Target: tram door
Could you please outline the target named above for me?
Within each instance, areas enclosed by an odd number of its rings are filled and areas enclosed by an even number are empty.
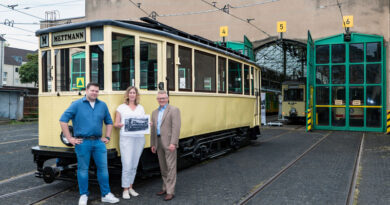
[[[385,122],[385,104],[386,95],[384,59],[385,57],[383,49],[383,37],[360,34],[352,34],[350,42],[345,42],[343,34],[334,36],[314,42],[315,47],[314,66],[310,72],[310,76],[314,86],[314,128],[319,129],[344,130],[373,131],[383,131]]]
[[[162,66],[161,57],[162,53],[161,51],[162,47],[161,46],[161,42],[147,39],[140,39],[140,89],[151,90],[158,90],[158,82],[164,82],[162,75],[162,69],[161,71]]]

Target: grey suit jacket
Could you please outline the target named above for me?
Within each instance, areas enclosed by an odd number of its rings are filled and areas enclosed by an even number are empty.
[[[168,149],[169,145],[172,144],[176,145],[177,148],[180,134],[181,122],[180,110],[176,107],[172,106],[168,104],[164,112],[160,129],[160,135],[163,146],[164,149]],[[155,146],[156,148],[158,147],[157,138],[157,123],[159,110],[157,108],[152,114],[151,140],[151,146]]]

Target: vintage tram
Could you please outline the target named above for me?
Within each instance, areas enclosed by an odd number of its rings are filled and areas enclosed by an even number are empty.
[[[305,102],[306,85],[304,81],[286,81],[282,83],[282,116],[286,119],[293,121],[299,120],[304,121],[306,116],[305,110],[305,106],[306,106]]]
[[[61,134],[59,119],[64,110],[75,100],[83,97],[86,83],[95,81],[101,85],[99,98],[107,103],[113,120],[117,106],[123,103],[125,89],[129,86],[140,87],[141,103],[148,115],[158,107],[156,97],[158,90],[167,90],[170,97],[170,103],[181,110],[182,122],[178,154],[179,158],[187,158],[202,160],[222,154],[239,147],[246,141],[257,138],[260,133],[260,105],[259,92],[261,83],[260,78],[260,68],[246,56],[198,36],[189,34],[144,17],[142,22],[107,20],[90,21],[65,25],[38,30],[36,34],[40,38],[39,61],[39,144],[31,149],[37,166],[36,177],[42,177],[48,184],[56,178],[65,179],[75,177],[77,165],[74,149]],[[114,129],[111,140],[107,145],[109,171],[119,173],[121,169],[119,150],[119,131]],[[145,173],[149,170],[158,170],[157,156],[150,152],[150,136],[146,135],[146,144],[140,161],[138,170]],[[55,168],[45,161],[56,158],[57,162]]]

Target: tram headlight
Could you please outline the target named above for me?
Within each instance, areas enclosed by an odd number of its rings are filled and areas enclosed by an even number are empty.
[[[68,146],[74,146],[67,140],[66,136],[62,133],[64,132],[61,132],[60,137],[61,140],[63,144],[64,144]],[[69,126],[69,130],[72,137],[73,135],[73,127],[71,126]]]

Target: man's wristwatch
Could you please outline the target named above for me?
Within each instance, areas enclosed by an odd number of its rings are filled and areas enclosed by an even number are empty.
[[[110,141],[110,137],[108,136],[105,137],[105,138]]]

